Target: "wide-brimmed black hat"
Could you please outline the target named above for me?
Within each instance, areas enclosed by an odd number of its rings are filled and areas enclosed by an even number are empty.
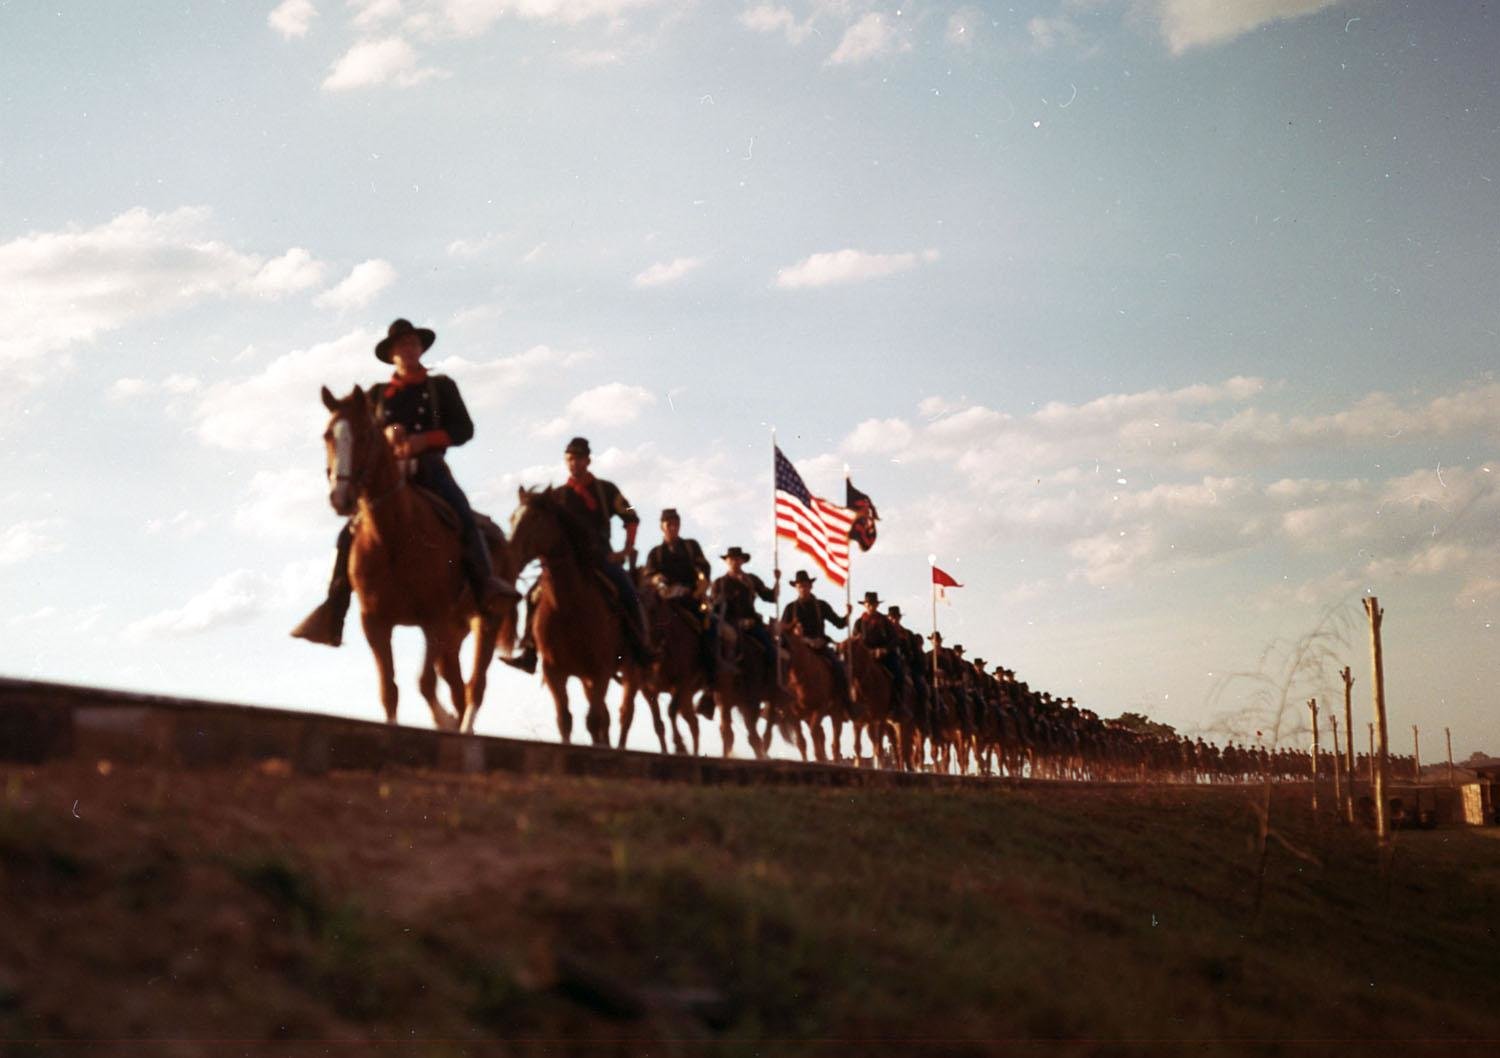
[[[951,648],[953,653],[961,656],[966,651],[962,644],[953,644],[955,645]]]
[[[882,600],[878,596],[877,592],[873,591],[867,591],[862,598],[862,604],[877,606],[881,604]]]
[[[902,617],[902,611],[899,605],[892,605],[887,608],[886,612],[888,616],[896,618]]]
[[[987,664],[986,660],[981,657],[977,657],[973,659],[972,664],[981,669],[983,669]]]
[[[720,557],[725,560],[733,558],[748,562],[751,558],[750,554],[745,552],[738,546],[732,546]]]
[[[591,451],[589,443],[587,439],[582,437],[575,437],[570,440],[565,448],[565,454],[578,454],[586,457],[591,456]]]
[[[674,521],[680,523],[681,519],[678,511],[674,508],[665,508],[661,510],[660,521],[663,522]]]
[[[376,357],[387,364],[392,363],[391,347],[395,340],[410,334],[415,334],[420,338],[424,352],[432,346],[436,338],[435,332],[427,328],[416,328],[410,321],[399,317],[390,324],[386,338],[377,343],[374,349]]]
[[[797,570],[790,583],[794,585],[805,583],[809,585],[815,583],[816,578],[811,578],[805,570]]]

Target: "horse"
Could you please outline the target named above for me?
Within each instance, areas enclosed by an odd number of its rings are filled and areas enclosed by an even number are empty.
[[[842,762],[841,747],[842,724],[848,717],[846,703],[840,702],[832,666],[836,663],[804,640],[794,625],[786,630],[783,639],[788,651],[788,665],[787,676],[795,741],[803,759],[807,758],[806,743],[800,726],[805,723],[811,732],[815,757],[820,763],[828,760],[822,723],[824,715],[830,719],[833,762]]]
[[[349,578],[359,598],[362,627],[378,668],[381,700],[388,723],[396,723],[398,698],[391,643],[394,626],[418,626],[424,634],[426,648],[418,687],[439,729],[471,732],[485,694],[488,668],[498,643],[509,651],[514,641],[516,618],[514,602],[499,616],[479,612],[462,574],[460,535],[443,519],[436,498],[410,487],[387,438],[374,418],[374,405],[359,386],[340,400],[323,386],[321,400],[331,414],[324,436],[331,505],[340,516],[354,516]],[[503,540],[490,546],[495,574],[512,583],[516,575]],[[459,653],[464,639],[472,630],[476,646],[469,683],[463,683]],[[447,684],[458,716],[443,708],[437,697],[438,673]]]
[[[663,753],[667,752],[665,728],[659,709],[659,695],[668,695],[668,715],[671,720],[674,749],[679,754],[686,753],[686,748],[678,726],[679,719],[686,717],[694,756],[699,755],[699,729],[697,716],[692,707],[693,696],[708,683],[700,656],[698,619],[693,612],[664,597],[649,585],[641,592],[649,630],[657,655],[650,667],[629,666],[632,678],[621,706],[618,746],[623,749],[633,720],[635,692],[645,698],[651,710],[654,728]]]
[[[522,489],[518,490],[519,505],[511,517],[510,552],[515,568],[520,569],[539,558],[542,566],[532,618],[533,633],[541,663],[542,678],[554,700],[561,741],[571,742],[572,718],[568,702],[567,681],[576,677],[583,686],[588,705],[586,723],[593,745],[608,748],[610,720],[604,697],[618,670],[625,645],[619,617],[604,577],[592,568],[594,544],[590,542],[589,531],[548,489]],[[636,692],[634,666],[623,667],[624,697],[629,702]]]
[[[716,648],[719,660],[713,691],[714,701],[718,710],[723,757],[731,756],[734,744],[733,713],[736,708],[740,711],[752,753],[758,760],[768,757],[772,726],[769,718],[764,733],[757,729],[762,703],[776,698],[778,693],[774,680],[776,659],[768,654],[759,642],[744,629],[735,627],[722,617],[716,622],[717,636]]]
[[[867,729],[870,737],[872,758],[878,762],[884,759],[886,738],[890,740],[894,759],[900,759],[901,742],[892,720],[896,695],[894,678],[860,636],[852,636],[840,646],[841,651],[849,663],[851,694],[863,711],[863,718],[853,722],[854,739],[853,752],[856,763],[862,759],[862,735]]]

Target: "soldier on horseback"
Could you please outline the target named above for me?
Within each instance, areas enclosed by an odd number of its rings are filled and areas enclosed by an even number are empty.
[[[377,358],[396,368],[389,382],[371,387],[376,423],[383,428],[397,458],[411,465],[409,481],[434,493],[454,511],[459,523],[464,573],[478,607],[489,612],[518,596],[514,588],[493,575],[488,548],[464,492],[457,484],[443,456],[448,448],[467,443],[475,430],[456,384],[446,376],[429,373],[420,359],[436,340],[435,332],[398,318],[388,327],[388,335],[373,348]],[[293,636],[336,647],[340,645],[352,588],[348,568],[353,535],[352,524],[346,522],[336,543],[336,559],[325,600],[291,632]]]
[[[709,596],[711,608],[720,620],[742,634],[747,634],[757,641],[764,651],[768,665],[774,666],[775,651],[771,637],[755,607],[756,599],[772,603],[775,599],[774,585],[779,584],[780,570],[775,571],[773,586],[769,587],[756,575],[746,572],[743,566],[752,557],[737,546],[732,546],[721,556],[729,570],[713,582]]]
[[[841,629],[847,628],[852,608],[847,606],[844,615],[837,614],[830,605],[812,594],[812,586],[815,581],[805,570],[798,570],[791,582],[797,590],[797,597],[787,604],[780,619],[783,629],[795,629],[802,639],[824,656],[832,667],[839,697],[846,702],[849,698],[849,677],[840,658],[832,651],[830,641],[826,633],[825,622]]]
[[[927,666],[924,662],[923,640],[921,634],[905,629],[901,622],[903,615],[899,605],[892,605],[887,608],[886,615],[892,627],[904,670],[911,676],[915,698],[920,702],[926,700]]]
[[[876,591],[867,591],[862,600],[863,613],[855,620],[852,634],[860,639],[885,668],[891,677],[894,704],[899,708],[904,700],[905,686],[904,667],[902,663],[902,639],[904,635],[886,615],[880,613],[878,608],[881,602]]]
[[[700,598],[708,588],[711,568],[697,540],[681,536],[681,517],[675,508],[664,508],[660,520],[664,541],[649,552],[644,569],[645,580],[660,598],[668,600],[690,614],[699,632],[700,660],[711,682],[716,670],[715,645],[703,617]]]
[[[590,530],[594,567],[605,576],[615,591],[627,648],[633,660],[640,664],[650,664],[653,657],[646,635],[644,618],[638,594],[622,563],[634,559],[639,516],[614,483],[596,477],[590,472],[591,448],[586,438],[574,437],[566,446],[564,455],[569,474],[567,483],[555,492],[562,506]],[[536,672],[537,652],[532,630],[536,588],[528,598],[525,636],[518,657],[503,659],[506,663],[529,673]],[[618,516],[625,529],[625,547],[617,552],[612,550],[610,536],[611,520]]]

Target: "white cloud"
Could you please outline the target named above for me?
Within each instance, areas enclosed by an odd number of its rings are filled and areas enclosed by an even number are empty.
[[[874,254],[852,249],[844,249],[836,252],[817,253],[796,264],[779,269],[775,284],[782,289],[793,289],[864,281],[911,270],[922,263],[931,263],[939,258],[938,250],[930,249],[918,253]]]
[[[1153,0],[1154,11],[1160,22],[1163,36],[1172,52],[1179,55],[1192,48],[1222,43],[1274,21],[1301,17],[1334,5],[1340,0]]]
[[[268,16],[268,24],[286,39],[299,38],[306,35],[317,12],[312,0],[283,0]]]
[[[280,355],[255,374],[214,384],[205,390],[194,412],[198,436],[210,445],[240,451],[266,451],[302,441],[307,448],[314,448],[328,414],[318,397],[323,384],[341,395],[382,368],[372,355],[373,346],[381,335],[361,328],[331,341]]]
[[[667,262],[654,264],[635,276],[634,283],[636,287],[651,287],[665,285],[675,282],[699,267],[704,263],[702,258],[683,257]]]
[[[465,403],[471,410],[498,406],[507,402],[528,383],[560,369],[574,367],[593,355],[585,351],[557,350],[545,345],[537,345],[520,353],[482,361],[470,360],[460,356],[452,356],[430,363],[433,370],[450,375],[461,382]]]
[[[182,637],[201,633],[217,627],[244,622],[258,615],[264,609],[267,586],[263,575],[248,569],[240,569],[221,577],[202,592],[186,601],[182,606],[166,610],[131,623],[123,632],[127,641],[138,642],[168,637]]]
[[[356,265],[347,277],[335,286],[319,295],[313,301],[317,306],[342,311],[366,307],[396,280],[397,274],[393,266],[383,259],[371,259]]]
[[[913,47],[890,16],[876,12],[866,14],[848,28],[834,52],[827,59],[827,65],[840,65],[857,64],[888,55],[908,51]]]
[[[1027,28],[1034,50],[1045,51],[1062,44],[1077,44],[1080,35],[1078,27],[1066,16],[1062,15],[1054,17],[1035,16],[1027,22]]]
[[[799,45],[812,31],[811,20],[799,22],[791,10],[784,7],[763,3],[747,9],[740,14],[739,19],[740,24],[754,32],[767,33],[783,32],[790,43]]]
[[[983,13],[975,7],[965,6],[951,13],[948,18],[945,35],[946,42],[954,47],[967,48],[974,44],[976,33],[983,24],[984,20]]]
[[[479,256],[495,246],[505,238],[503,234],[491,233],[486,235],[469,239],[461,238],[451,241],[447,247],[447,253],[451,256],[462,259],[471,259]]]
[[[62,524],[58,519],[49,518],[15,522],[0,531],[0,566],[13,565],[47,554],[59,552],[64,549],[64,544],[57,534]]]
[[[402,87],[409,87],[443,74],[439,70],[419,67],[417,52],[401,37],[388,37],[380,40],[364,41],[355,45],[338,60],[321,86],[328,91],[344,91],[392,82]]]
[[[14,376],[65,369],[67,351],[130,325],[164,316],[211,298],[252,291],[267,262],[262,257],[240,251],[210,236],[210,210],[188,206],[161,214],[136,207],[99,226],[27,235],[0,245],[0,361]]]
[[[298,247],[289,250],[281,256],[266,262],[256,274],[244,283],[244,289],[253,294],[270,299],[305,290],[318,285],[322,282],[325,270],[324,264],[318,261],[305,249]]]
[[[593,426],[616,427],[625,425],[636,420],[644,410],[654,404],[657,399],[654,393],[644,387],[617,382],[606,384],[581,392],[568,402],[563,415],[537,428],[537,435],[549,436]]]
[[[337,523],[328,501],[328,488],[323,467],[310,462],[305,465],[286,468],[278,471],[262,470],[255,473],[233,515],[235,528],[253,536],[270,540],[284,540],[323,536],[331,537]]]
[[[207,521],[203,517],[185,509],[168,518],[152,518],[145,521],[144,530],[149,535],[170,534],[179,539],[186,539],[199,535],[207,526]]]
[[[202,385],[201,380],[193,376],[178,373],[174,373],[157,382],[131,377],[117,379],[110,387],[106,394],[107,398],[114,402],[127,402],[149,393],[160,392],[172,396],[186,396],[199,390]]]

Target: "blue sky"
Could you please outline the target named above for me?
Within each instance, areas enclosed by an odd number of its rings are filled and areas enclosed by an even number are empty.
[[[972,650],[1110,715],[1131,707],[1194,731],[1233,704],[1209,697],[1225,674],[1255,669],[1265,647],[1368,591],[1383,599],[1392,723],[1454,728],[1455,750],[1494,749],[1494,622],[1500,614],[1496,470],[1500,115],[1495,17],[1482,6],[1303,0],[1059,0],[1033,5],[831,2],[740,5],[633,0],[294,0],[99,11],[96,5],[0,3],[0,289],[1,434],[13,454],[0,487],[0,672],[377,716],[372,665],[360,642],[329,652],[285,637],[321,591],[337,521],[323,497],[318,391],[381,377],[369,347],[395,315],[439,331],[430,359],[460,381],[479,432],[451,461],[478,504],[504,519],[518,484],[560,480],[562,441],[582,432],[650,526],[666,504],[715,552],[738,542],[769,571],[769,427],[817,491],[838,496],[844,463],[885,515],[877,550],[858,557],[854,582],[926,615],[926,556],[933,552],[967,584],[939,620]],[[532,681],[499,672],[480,730],[553,736],[551,713]],[[418,723],[412,633],[401,641],[405,718]],[[1359,680],[1368,650],[1357,634],[1347,653]]]

